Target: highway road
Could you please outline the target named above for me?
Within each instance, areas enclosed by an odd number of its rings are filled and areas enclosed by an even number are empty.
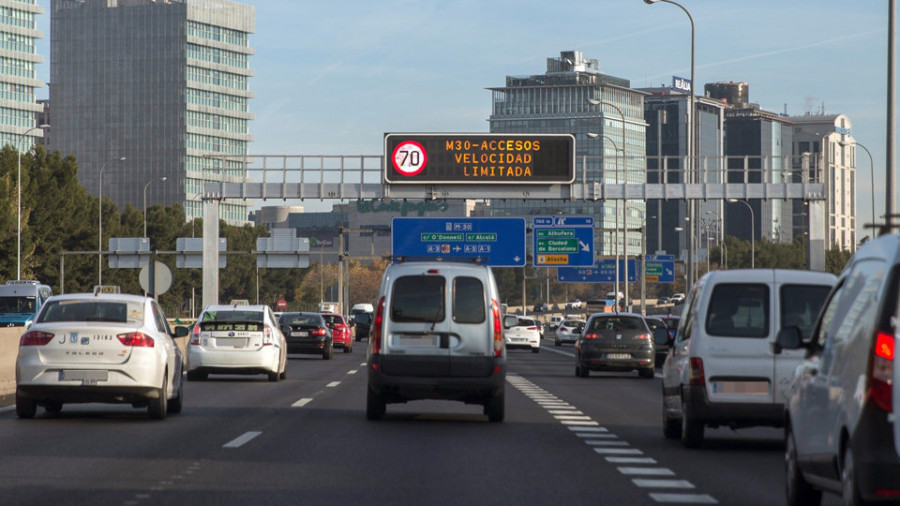
[[[145,409],[100,404],[66,405],[58,416],[40,410],[35,420],[17,420],[13,409],[0,407],[0,505],[150,505],[423,504],[434,505],[489,504],[644,505],[673,504],[784,505],[782,431],[777,429],[709,430],[702,449],[688,451],[677,441],[663,439],[661,427],[661,379],[640,379],[636,373],[594,373],[588,378],[575,377],[572,346],[556,347],[546,338],[541,353],[510,349],[505,423],[489,424],[480,407],[451,402],[425,401],[389,406],[384,421],[365,420],[365,355],[361,346],[348,354],[338,352],[330,362],[311,355],[291,355],[287,380],[270,384],[264,376],[211,376],[208,381],[186,383],[184,412],[161,421],[149,420]],[[836,498],[827,497],[823,504],[837,504]]]

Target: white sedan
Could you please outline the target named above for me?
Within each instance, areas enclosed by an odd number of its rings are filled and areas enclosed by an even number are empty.
[[[210,373],[225,374],[266,374],[269,381],[275,382],[286,377],[287,349],[285,338],[271,309],[265,305],[211,305],[204,309],[193,329],[188,349],[188,365],[187,380],[205,380]]]
[[[64,403],[129,403],[136,407],[147,407],[150,418],[164,419],[168,413],[180,413],[183,405],[183,356],[172,337],[188,336],[188,327],[177,326],[172,334],[160,306],[150,297],[113,293],[57,295],[48,299],[31,327],[21,336],[16,365],[16,413],[21,418],[33,418],[39,405],[50,413],[59,413]]]

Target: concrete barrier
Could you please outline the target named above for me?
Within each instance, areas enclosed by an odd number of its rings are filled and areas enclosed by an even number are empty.
[[[24,327],[13,327],[11,328],[0,328],[0,396],[11,395],[15,393],[15,366],[20,338],[24,331]]]

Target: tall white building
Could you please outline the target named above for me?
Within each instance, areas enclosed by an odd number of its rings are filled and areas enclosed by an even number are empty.
[[[255,51],[249,46],[249,36],[255,29],[254,7],[224,0],[51,0],[51,71],[50,104],[53,122],[50,149],[75,155],[79,165],[79,179],[89,192],[97,194],[102,183],[102,196],[113,200],[121,208],[128,204],[142,210],[146,193],[146,205],[182,203],[188,220],[202,216],[200,196],[204,180],[243,182],[250,135],[249,79],[254,75],[248,62]],[[248,205],[242,200],[222,201],[219,217],[234,225],[248,222]]]
[[[32,146],[35,137],[41,137],[42,131],[36,127],[35,117],[43,108],[35,100],[35,89],[42,87],[44,83],[36,78],[36,67],[43,62],[43,57],[37,54],[35,42],[43,37],[43,33],[36,29],[36,18],[44,12],[42,7],[37,5],[35,0],[6,0],[0,3],[0,145],[10,145],[23,152]]]

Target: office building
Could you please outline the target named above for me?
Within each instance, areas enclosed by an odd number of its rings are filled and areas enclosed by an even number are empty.
[[[6,0],[0,10],[0,50],[3,54],[2,63],[0,67],[0,98],[2,102],[0,118],[0,146],[9,145],[21,151],[28,150],[43,133],[35,121],[36,115],[42,111],[42,106],[37,103],[34,90],[43,86],[43,82],[36,78],[36,67],[43,62],[43,57],[37,54],[35,42],[43,37],[43,33],[36,29],[38,16],[44,13],[43,8],[37,5],[36,0]]]
[[[559,57],[547,59],[546,73],[527,76],[507,76],[505,87],[492,88],[492,112],[489,120],[491,133],[573,133],[576,138],[576,183],[586,182],[642,184],[646,182],[644,166],[645,146],[644,93],[631,88],[628,80],[600,73],[598,60],[584,58],[581,51],[562,51]],[[599,233],[595,235],[595,250],[598,255],[609,256],[624,252],[623,229],[636,230],[641,228],[646,217],[644,200],[620,201],[532,201],[492,199],[490,205],[492,216],[525,216],[544,215],[593,216]],[[627,238],[627,255],[632,256],[642,253],[641,233],[631,232]],[[587,164],[582,172],[582,160]]]
[[[188,219],[202,216],[201,195],[204,180],[244,182],[248,145],[252,140],[248,124],[253,117],[249,110],[249,80],[253,75],[249,62],[254,52],[249,45],[249,36],[255,29],[254,7],[223,0],[51,0],[51,73],[50,102],[53,116],[51,149],[76,156],[79,166],[79,181],[96,196],[102,183],[102,197],[111,199],[121,209],[130,204],[139,209],[155,204],[183,204]],[[221,202],[220,218],[231,224],[242,224],[248,221],[247,203],[239,199]]]

